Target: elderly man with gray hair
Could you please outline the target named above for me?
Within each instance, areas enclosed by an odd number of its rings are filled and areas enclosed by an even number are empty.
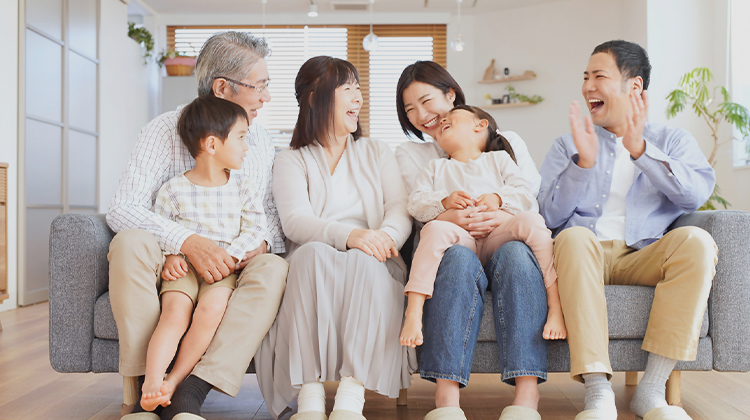
[[[159,286],[165,253],[185,256],[208,284],[220,280],[234,272],[241,272],[222,321],[207,351],[185,381],[177,387],[169,405],[154,412],[144,412],[138,403],[125,420],[173,419],[200,419],[200,408],[209,391],[214,388],[235,397],[249,363],[274,320],[285,288],[288,264],[276,254],[285,252],[281,226],[271,193],[271,182],[274,148],[268,132],[253,122],[259,108],[271,99],[267,89],[269,78],[265,58],[270,52],[264,40],[239,32],[225,32],[213,36],[205,43],[197,60],[196,73],[199,83],[198,95],[213,95],[238,104],[247,112],[250,124],[245,140],[249,148],[240,173],[251,178],[259,191],[264,193],[264,207],[268,224],[265,239],[257,249],[247,252],[244,258],[236,263],[226,251],[215,243],[153,212],[153,203],[159,189],[169,179],[193,168],[195,162],[177,134],[177,123],[183,108],[160,115],[142,129],[107,215],[108,225],[117,233],[110,246],[110,300],[119,335],[120,354],[119,373],[125,377],[142,379],[145,373],[147,346],[160,316]]]

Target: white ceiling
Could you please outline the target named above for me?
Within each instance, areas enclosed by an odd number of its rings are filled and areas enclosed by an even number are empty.
[[[156,12],[162,14],[237,14],[260,13],[262,9],[261,0],[141,0]],[[456,0],[427,0],[427,7],[424,0],[374,0],[374,13],[386,13],[445,12],[456,14],[458,5]],[[549,3],[560,0],[463,0],[462,6],[462,14],[472,15],[544,3]],[[310,0],[267,0],[266,13],[306,13],[310,5]],[[364,0],[312,0],[317,5],[319,14],[342,13],[333,10],[331,2],[341,3],[350,2],[362,3]]]

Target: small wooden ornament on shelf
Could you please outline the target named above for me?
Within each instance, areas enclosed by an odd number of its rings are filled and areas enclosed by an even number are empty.
[[[533,80],[537,78],[536,74],[532,71],[528,70],[521,75],[504,77],[498,78],[494,78],[481,80],[477,83],[482,84],[490,84],[510,82],[514,81]]]

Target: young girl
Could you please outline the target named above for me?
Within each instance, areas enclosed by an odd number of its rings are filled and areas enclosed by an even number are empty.
[[[530,190],[529,182],[522,177],[509,143],[500,133],[494,120],[490,115],[478,108],[463,105],[454,107],[440,122],[436,139],[439,145],[451,158],[432,160],[417,180],[415,188],[409,198],[408,211],[417,221],[428,222],[422,230],[420,243],[414,255],[409,280],[405,288],[408,299],[405,321],[400,340],[402,345],[414,347],[423,343],[421,318],[425,300],[431,296],[438,267],[446,249],[456,244],[463,245],[476,253],[483,265],[501,245],[513,240],[522,240],[530,247],[541,267],[548,298],[548,316],[543,335],[547,339],[562,339],[567,336],[556,281],[557,276],[553,266],[553,243],[551,235],[538,211],[538,205]],[[485,237],[473,237],[467,231],[452,223],[435,219],[447,209],[461,209],[485,205],[488,211],[502,210],[506,220]]]

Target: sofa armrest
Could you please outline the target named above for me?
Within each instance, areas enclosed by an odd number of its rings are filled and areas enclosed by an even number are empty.
[[[50,273],[49,301],[50,323],[49,329],[50,359],[52,367],[59,372],[87,372],[91,370],[91,350],[94,337],[94,309],[96,300],[108,290],[108,278],[109,264],[107,258],[110,242],[114,235],[107,225],[104,214],[93,215],[83,214],[65,214],[55,218],[51,224],[49,269]]]
[[[719,253],[716,271],[709,300],[709,332],[713,346],[713,368],[719,371],[750,371],[750,212],[727,210],[720,211],[702,211],[680,216],[675,222],[672,227],[697,226],[709,232],[718,246]]]

